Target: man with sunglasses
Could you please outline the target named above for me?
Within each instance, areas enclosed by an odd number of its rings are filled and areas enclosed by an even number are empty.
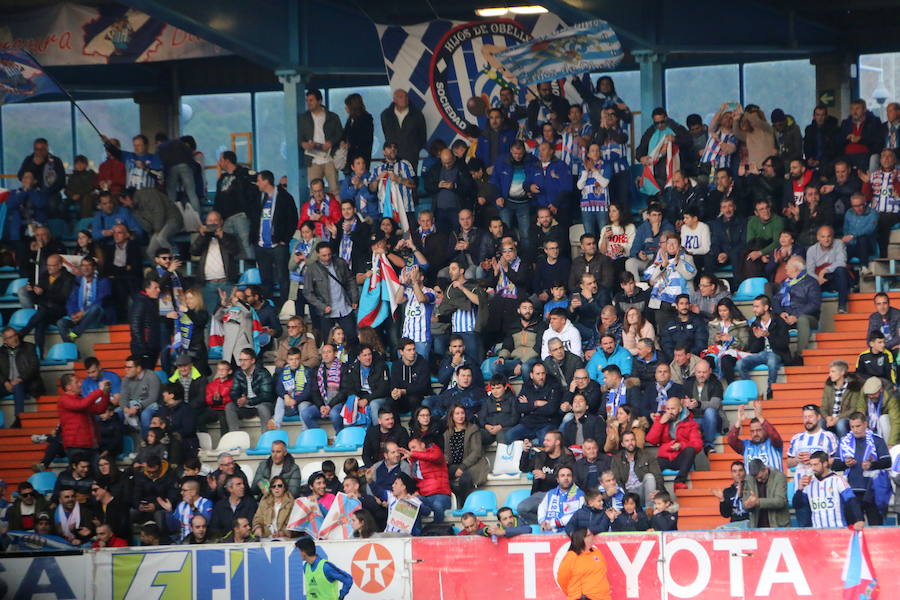
[[[36,518],[40,513],[49,511],[49,504],[43,495],[38,493],[28,481],[23,481],[18,484],[18,496],[7,511],[6,518],[10,531],[25,531],[32,530],[36,524]]]
[[[635,155],[643,165],[652,165],[654,172],[654,176],[660,188],[664,188],[667,177],[666,160],[657,160],[654,164],[650,155],[661,140],[666,139],[679,149],[682,163],[689,164],[691,160],[690,151],[692,144],[692,139],[688,130],[669,117],[665,109],[657,106],[652,112],[652,124],[644,133],[638,146],[635,150]]]
[[[127,541],[131,536],[130,507],[126,504],[126,500],[114,497],[111,491],[111,480],[105,476],[100,476],[91,486],[91,494],[95,502],[96,516],[96,521],[110,527],[115,536]]]

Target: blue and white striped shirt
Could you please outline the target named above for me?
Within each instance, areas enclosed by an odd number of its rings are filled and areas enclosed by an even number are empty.
[[[435,293],[429,288],[423,286],[422,291],[428,300],[427,304],[420,302],[411,288],[407,287],[403,292],[407,299],[405,306],[402,336],[410,339],[414,342],[425,342],[431,340],[431,317],[434,309]]]
[[[466,333],[473,332],[475,328],[476,317],[477,313],[477,307],[473,305],[470,309],[464,310],[458,310],[453,313],[451,317],[451,333]]]
[[[788,450],[788,457],[795,458],[800,454],[805,452],[811,454],[817,451],[824,451],[830,456],[834,456],[837,451],[838,445],[836,437],[833,433],[823,430],[816,433],[801,432],[794,435],[790,442]],[[812,475],[812,469],[802,463],[798,463],[795,468],[795,484],[799,485],[800,478],[806,475]]]
[[[743,440],[744,448],[743,453],[745,466],[749,471],[749,462],[753,459],[759,459],[770,468],[773,468],[784,473],[782,451],[774,446],[768,437],[762,443],[756,444],[749,440]]]
[[[812,528],[843,528],[848,527],[843,512],[843,503],[854,497],[854,493],[844,477],[832,472],[821,480],[813,476],[808,486],[803,489],[803,493],[807,495],[812,515]]]
[[[392,163],[386,161],[374,164],[371,168],[369,181],[375,181],[386,172],[392,173],[404,179],[413,179],[416,175],[415,171],[410,162],[404,159],[400,159]],[[402,201],[406,211],[411,213],[414,209],[413,200],[413,188],[401,185],[399,185]]]

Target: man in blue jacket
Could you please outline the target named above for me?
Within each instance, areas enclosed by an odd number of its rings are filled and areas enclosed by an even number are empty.
[[[475,156],[483,161],[489,175],[493,174],[494,166],[498,159],[508,155],[511,146],[516,137],[516,130],[507,128],[502,109],[493,108],[488,111],[488,127],[482,131],[478,138]]]
[[[618,368],[621,375],[626,377],[631,374],[632,362],[632,354],[626,349],[618,344],[613,335],[602,335],[599,346],[591,357],[586,367],[589,375],[594,381],[602,384],[604,380],[603,372],[606,367],[610,365],[614,365]]]
[[[524,143],[520,140],[515,140],[510,147],[509,155],[497,159],[489,182],[498,189],[498,196],[495,201],[504,224],[509,228],[516,228],[524,248],[527,244],[527,238],[531,220],[528,192],[525,182],[527,174],[534,162],[532,154],[527,154]]]
[[[538,207],[548,207],[555,218],[566,231],[571,223],[571,200],[569,196],[575,188],[570,168],[561,160],[555,158],[554,149],[549,142],[542,142],[539,149],[539,161],[531,165],[526,171],[525,186]]]
[[[109,245],[113,245],[113,226],[123,224],[133,236],[138,237],[143,235],[143,230],[128,208],[124,206],[117,206],[111,195],[108,191],[100,191],[99,196],[99,208],[94,215],[91,227],[91,233],[95,242]]]
[[[74,341],[88,329],[101,327],[106,323],[112,323],[114,319],[111,308],[106,301],[111,292],[111,285],[109,280],[97,276],[95,260],[89,256],[83,258],[80,264],[81,277],[77,278],[68,299],[67,306],[67,316],[61,318],[57,323],[62,341]]]
[[[778,315],[786,322],[789,327],[797,329],[797,354],[800,355],[808,347],[811,331],[817,327],[820,314],[821,300],[821,290],[815,275],[806,272],[806,262],[801,256],[793,256],[787,262],[785,271],[787,276],[774,296],[772,309],[773,313]]]

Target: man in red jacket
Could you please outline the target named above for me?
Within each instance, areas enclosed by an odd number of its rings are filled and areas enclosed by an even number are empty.
[[[686,477],[693,465],[696,454],[702,450],[703,443],[699,427],[694,420],[690,411],[683,407],[680,399],[673,397],[667,400],[665,411],[655,419],[653,424],[646,437],[647,443],[659,446],[657,459],[661,470],[670,469],[678,469],[675,481],[675,490],[687,488]]]
[[[84,397],[80,396],[81,380],[72,373],[61,376],[59,384],[63,392],[58,399],[58,408],[62,442],[66,453],[71,461],[77,456],[90,457],[92,464],[97,462],[97,433],[95,429],[93,416],[103,413],[109,404],[111,383],[107,380],[102,381],[98,389]]]
[[[421,439],[414,439],[409,441],[409,450],[400,447],[400,451],[404,458],[410,461],[412,475],[415,479],[420,497],[432,509],[434,522],[439,523],[444,521],[444,511],[449,510],[451,506],[451,491],[449,481],[448,466],[443,451],[435,443],[427,446]]]

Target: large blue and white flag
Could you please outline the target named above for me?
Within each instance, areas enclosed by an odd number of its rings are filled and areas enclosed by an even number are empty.
[[[10,50],[0,50],[0,105],[27,100],[46,94],[64,94],[62,90],[44,70],[42,66],[26,51],[17,49]]]
[[[542,36],[495,53],[494,55],[508,71],[512,73],[520,84],[529,85],[552,81],[592,71],[607,70],[615,67],[623,59],[623,52],[616,34],[607,22],[599,19],[585,22]]]
[[[441,139],[448,143],[459,136],[471,138],[478,135],[479,128],[485,124],[487,107],[498,106],[500,90],[506,88],[514,92],[517,103],[523,106],[533,97],[533,90],[515,78],[496,57],[497,52],[567,28],[567,24],[554,14],[518,15],[513,19],[500,18],[468,22],[462,21],[438,20],[406,26],[376,25],[383,52],[390,88],[407,90],[411,104],[423,111],[430,140]],[[580,98],[571,81],[554,81],[555,90],[572,102],[581,102]]]

